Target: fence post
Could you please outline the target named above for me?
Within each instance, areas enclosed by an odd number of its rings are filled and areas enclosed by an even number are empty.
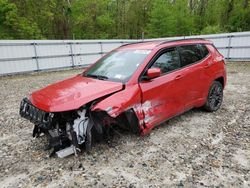
[[[227,56],[226,59],[230,59],[230,52],[231,46],[231,42],[233,35],[230,35],[228,36],[229,40],[228,38],[228,43],[227,50],[228,48],[227,52]]]
[[[39,65],[38,59],[36,46],[37,44],[35,42],[30,44],[33,45],[34,49],[35,56],[37,71],[39,71],[40,70]]]
[[[103,56],[103,46],[102,42],[99,42],[101,51],[100,54],[101,52],[101,56]]]
[[[69,43],[70,47],[70,54],[72,63],[72,67],[75,67],[74,58],[74,56],[72,46],[73,43]]]

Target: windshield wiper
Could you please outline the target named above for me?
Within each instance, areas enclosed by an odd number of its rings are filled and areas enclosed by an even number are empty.
[[[106,76],[100,75],[86,74],[87,78],[88,77],[96,78],[100,80],[105,80],[110,79]]]

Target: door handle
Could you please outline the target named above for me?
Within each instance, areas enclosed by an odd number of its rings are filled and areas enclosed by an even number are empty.
[[[182,75],[179,75],[175,77],[175,80],[178,80],[182,78]]]

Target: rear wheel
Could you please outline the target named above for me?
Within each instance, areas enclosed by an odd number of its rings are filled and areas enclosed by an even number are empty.
[[[205,109],[210,112],[217,111],[220,107],[222,103],[223,97],[223,88],[222,84],[218,81],[214,81],[211,86],[209,91],[206,104],[204,106]]]

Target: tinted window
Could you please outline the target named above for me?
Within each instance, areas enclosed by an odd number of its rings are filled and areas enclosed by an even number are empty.
[[[169,72],[170,72],[179,68],[180,68],[180,64],[178,52],[174,49],[173,49],[165,52],[159,56],[152,66],[153,67],[155,68],[156,67],[161,69],[162,74]]]
[[[199,44],[199,48],[200,48],[202,52],[203,58],[207,56],[209,53],[209,52],[206,46],[202,44]]]
[[[181,58],[181,62],[182,66],[186,66],[190,64],[194,63],[202,59],[203,59],[203,53],[199,47],[198,45],[189,45],[185,46],[182,46],[178,47]]]

